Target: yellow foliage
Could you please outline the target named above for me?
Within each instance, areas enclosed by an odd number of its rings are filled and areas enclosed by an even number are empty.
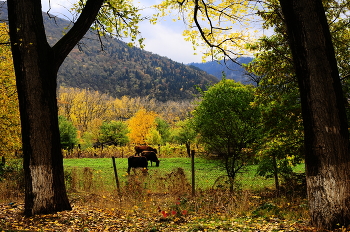
[[[18,102],[16,86],[15,77],[12,58],[10,47],[9,43],[8,29],[5,23],[0,23],[0,43],[4,43],[0,47],[0,155],[10,156],[21,149],[21,132]]]
[[[96,119],[100,120],[100,125],[104,120],[108,121],[112,120],[115,116],[113,113],[113,99],[105,94],[102,94],[97,91],[92,91],[84,89],[70,88],[61,87],[59,91],[58,98],[59,115],[65,116],[68,120],[72,121],[74,126],[82,133],[86,132],[90,128],[96,128]]]
[[[183,33],[185,40],[192,42],[194,49],[204,46],[207,50],[203,52],[203,62],[207,57],[211,57],[220,60],[226,55],[233,56],[240,56],[249,54],[245,47],[246,44],[255,40],[259,35],[253,30],[253,25],[257,23],[257,18],[252,16],[256,15],[256,2],[252,3],[251,1],[243,0],[226,0],[216,1],[210,0],[204,1],[192,0],[186,1],[168,0],[164,0],[159,4],[154,6],[160,13],[154,14],[154,18],[167,16],[173,12],[182,12],[184,16],[180,18],[177,14],[172,21],[182,20],[186,21],[187,29]]]
[[[140,97],[132,98],[125,96],[118,98],[114,98],[106,94],[103,94],[96,91],[61,86],[58,92],[57,103],[58,101],[58,114],[63,116],[72,122],[78,131],[78,138],[82,138],[96,140],[99,135],[99,126],[104,122],[108,122],[115,120],[125,121],[130,119],[138,113],[144,112],[146,115],[140,117],[147,125],[152,125],[155,117],[159,117],[165,120],[171,125],[188,117],[188,112],[192,111],[195,106],[191,101],[170,101],[162,103],[148,97]],[[140,135],[130,133],[135,136],[135,140],[131,139],[134,143],[152,143],[159,140],[156,133],[151,133],[150,127],[139,127],[143,129]],[[151,116],[151,120],[146,119]],[[82,139],[80,143],[85,143]]]
[[[147,112],[146,109],[142,108],[131,118],[128,121],[128,125],[130,132],[128,135],[131,143],[141,144],[145,144],[147,143],[146,138],[147,134],[153,129],[157,126],[156,125],[155,120],[158,115],[154,112],[151,111]]]
[[[100,134],[99,134],[100,132],[100,128],[103,122],[101,119],[96,118],[92,120],[88,125],[88,131],[93,134],[94,139],[95,138],[98,138]]]

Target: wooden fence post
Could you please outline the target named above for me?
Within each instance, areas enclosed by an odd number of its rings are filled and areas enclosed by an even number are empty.
[[[117,170],[115,161],[115,157],[113,155],[112,159],[114,171],[116,183],[117,188],[118,192],[119,194],[120,192],[119,180],[118,177]]]
[[[192,178],[192,196],[195,196],[195,173],[194,162],[195,150],[191,150],[191,162]]]

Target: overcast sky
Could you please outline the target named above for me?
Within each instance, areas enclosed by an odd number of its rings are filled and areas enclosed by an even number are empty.
[[[165,56],[175,61],[186,64],[193,62],[201,62],[201,54],[193,55],[196,51],[193,50],[191,42],[185,41],[182,33],[185,28],[184,22],[174,22],[168,18],[167,20],[163,19],[155,25],[151,25],[151,24],[147,22],[143,22],[140,26],[140,30],[145,40],[144,44],[146,45],[144,49],[158,55]],[[51,8],[50,13],[54,14],[61,18],[65,19],[66,17],[72,15],[65,9],[70,7],[75,0],[51,0]],[[146,7],[160,2],[160,0],[142,0],[142,4],[141,2],[136,3]],[[49,8],[49,0],[42,0],[42,10],[46,12]],[[144,12],[150,13],[149,9]]]

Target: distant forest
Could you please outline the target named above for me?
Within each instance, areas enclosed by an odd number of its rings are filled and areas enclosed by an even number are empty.
[[[140,49],[136,47],[130,47],[125,43],[114,38],[102,38],[102,44],[96,35],[90,32],[70,54],[61,67],[58,74],[58,86],[81,88],[95,90],[119,98],[123,96],[136,97],[149,97],[160,101],[193,99],[198,92],[197,87],[205,90],[208,86],[218,82],[217,78],[195,67],[182,64],[165,57],[160,56]],[[50,44],[54,44],[62,35],[63,29],[69,27],[69,21],[57,18],[50,18],[44,13],[44,20],[48,39]]]
[[[236,80],[245,84],[250,83],[248,79],[244,76],[244,68],[228,61],[226,65],[222,62],[213,61],[204,63],[193,63],[186,65],[135,47],[129,47],[126,43],[114,38],[100,38],[93,32],[89,32],[81,42],[71,52],[61,67],[58,73],[58,86],[79,88],[84,89],[94,90],[111,95],[112,97],[119,98],[123,96],[134,97],[146,97],[153,98],[159,101],[163,101],[192,100],[198,93],[198,87],[204,90],[216,83],[222,78],[222,72],[224,71],[227,78]],[[43,12],[45,26],[48,42],[52,45],[61,38],[67,29],[72,26],[72,22],[56,17],[50,16],[45,12]],[[0,2],[0,21],[7,20],[7,11],[5,2]],[[241,63],[248,63],[253,59],[249,57],[237,59]]]

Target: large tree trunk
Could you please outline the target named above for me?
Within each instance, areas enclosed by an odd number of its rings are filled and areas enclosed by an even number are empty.
[[[312,224],[318,228],[333,229],[338,226],[348,225],[350,221],[350,165],[348,125],[345,110],[344,99],[329,29],[321,0],[280,0],[281,5],[288,31],[288,35],[299,85],[305,134],[305,154],[308,198]]]
[[[86,32],[95,18],[103,0],[88,1],[86,7],[74,27],[52,49],[47,42],[43,22],[40,0],[7,0],[11,44],[18,92],[22,130],[22,136],[24,159],[25,187],[25,215],[29,215],[51,213],[71,209],[65,189],[63,166],[63,157],[61,152],[58,122],[58,113],[56,96],[57,74],[59,67],[70,51],[83,36]]]
[[[60,147],[58,124],[58,113],[56,101],[56,80],[57,70],[55,69],[53,55],[51,47],[47,43],[42,20],[41,5],[30,3],[33,1],[27,1],[23,0],[22,4],[9,0],[8,5],[11,37],[14,62],[19,100],[22,130],[22,136],[24,156],[25,190],[25,214],[29,215],[47,213],[71,209],[66,192],[64,181],[63,168],[63,159]],[[21,12],[17,7],[25,8],[27,12]],[[27,16],[33,17],[28,19]]]

